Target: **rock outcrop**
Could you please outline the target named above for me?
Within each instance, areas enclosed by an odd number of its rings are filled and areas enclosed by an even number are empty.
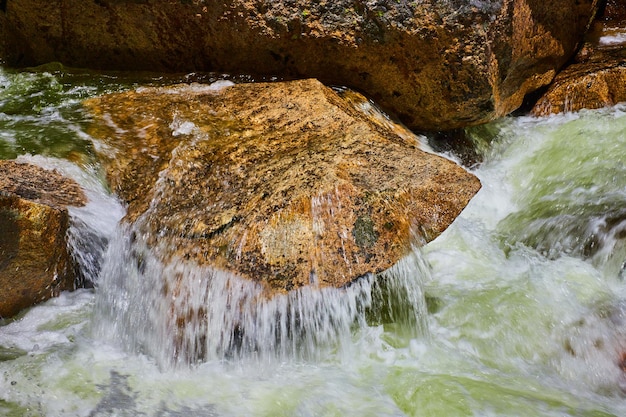
[[[85,198],[81,189],[76,183],[56,173],[35,166],[8,161],[0,161],[0,289],[0,317],[5,318],[15,315],[21,310],[57,295],[60,291],[73,289],[76,276],[76,272],[68,250],[66,236],[69,225],[69,217],[66,206],[71,205],[80,206],[85,204]]]
[[[103,142],[108,151],[102,156],[112,188],[128,205],[127,222],[135,222],[135,229],[164,262],[174,259],[228,271],[261,284],[273,295],[308,285],[342,287],[367,274],[386,270],[416,246],[437,237],[457,216],[480,187],[479,180],[451,161],[420,150],[414,136],[398,136],[382,123],[372,121],[336,93],[313,79],[299,81],[234,85],[220,90],[200,85],[151,88],[108,95],[84,102],[95,118],[90,134]]]
[[[394,113],[410,128],[425,130],[451,129],[490,121],[518,108],[525,95],[549,83],[557,71],[574,53],[597,7],[597,0],[504,0],[492,1],[434,0],[414,1],[380,0],[363,2],[350,0],[322,1],[229,0],[220,2],[141,0],[22,0],[6,2],[6,12],[0,12],[6,62],[10,65],[34,65],[58,60],[67,65],[103,69],[125,69],[167,71],[214,71],[294,78],[317,78],[327,84],[345,85],[365,92],[390,113]]]
[[[561,71],[532,109],[533,114],[539,116],[557,113],[577,111],[583,109],[595,109],[616,104],[626,100],[626,0],[612,0],[607,2],[603,14],[595,22],[585,42],[572,63]]]

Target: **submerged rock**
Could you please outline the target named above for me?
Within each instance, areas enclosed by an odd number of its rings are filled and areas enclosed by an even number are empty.
[[[58,295],[60,291],[74,289],[76,274],[68,249],[66,236],[69,225],[68,205],[81,206],[85,204],[85,198],[81,189],[76,183],[56,173],[35,166],[8,161],[0,161],[0,289],[0,317],[6,318],[14,315],[23,309]]]
[[[342,287],[365,275],[386,270],[410,251],[412,245],[420,245],[437,237],[457,216],[481,186],[477,179],[453,162],[420,150],[415,137],[399,136],[382,124],[370,120],[337,94],[314,79],[279,83],[242,84],[219,90],[204,86],[177,86],[170,88],[148,88],[86,100],[85,105],[95,116],[90,134],[103,142],[107,151],[103,156],[111,186],[128,205],[127,222],[134,222],[136,231],[161,258],[182,260],[234,273],[263,285],[270,293],[283,292],[309,285]]]
[[[0,12],[0,25],[4,32],[5,61],[12,65],[33,65],[56,61],[79,67],[165,71],[221,71],[293,78],[317,78],[328,84],[346,85],[366,92],[388,111],[395,113],[410,128],[437,131],[487,122],[515,110],[526,94],[549,83],[557,71],[574,53],[596,9],[597,0],[560,0],[556,1],[520,0],[479,1],[473,0],[436,0],[408,1],[384,0],[357,2],[352,0],[320,1],[231,0],[220,2],[195,1],[71,0],[22,0],[7,2],[6,13]]]

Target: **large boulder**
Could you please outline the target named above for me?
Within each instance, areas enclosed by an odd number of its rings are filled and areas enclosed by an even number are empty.
[[[371,119],[333,91],[314,79],[276,83],[240,84],[219,90],[199,85],[144,89],[107,95],[84,102],[95,118],[89,134],[102,141],[103,160],[112,188],[128,205],[127,222],[134,223],[135,231],[165,263],[176,260],[226,271],[259,283],[271,295],[311,285],[321,288],[345,286],[361,276],[386,270],[416,246],[436,238],[457,216],[480,187],[478,179],[447,159],[422,151],[414,135],[393,133],[388,120]]]
[[[68,248],[66,237],[69,225],[68,205],[80,206],[85,204],[85,197],[80,187],[74,182],[56,173],[32,165],[0,160],[0,317],[4,318],[13,316],[23,309],[58,295],[60,291],[74,289],[76,273]]]
[[[594,22],[592,30],[588,34],[585,42],[572,63],[561,71],[536,103],[532,110],[533,114],[538,116],[584,109],[594,109],[612,105],[626,101],[626,0],[612,0],[607,2],[602,15]]]
[[[597,0],[500,0],[496,1],[444,0],[401,1],[395,0],[356,1],[269,0],[181,1],[141,0],[21,0],[6,2],[6,13],[0,12],[6,61],[10,65],[32,65],[55,61],[79,67],[165,71],[214,71],[294,78],[316,77],[327,84],[346,85],[368,93],[377,103],[396,115],[411,128],[426,130],[451,129],[493,120],[518,108],[525,95],[550,82],[557,71],[574,53],[596,9]]]

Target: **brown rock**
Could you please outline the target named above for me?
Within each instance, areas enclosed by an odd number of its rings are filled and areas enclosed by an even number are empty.
[[[6,14],[2,14],[5,44],[5,60],[11,65],[32,65],[55,61],[79,67],[165,71],[215,71],[299,78],[317,78],[328,84],[346,85],[366,92],[384,108],[396,114],[408,127],[425,130],[451,129],[493,120],[518,108],[526,94],[549,83],[557,71],[574,53],[596,9],[597,0],[502,0],[498,1],[440,0],[407,1],[387,0],[356,2],[351,0],[321,1],[230,0],[221,2],[192,1],[130,0],[21,0],[8,2]]]
[[[7,161],[0,161],[0,289],[0,317],[6,318],[14,315],[23,309],[57,295],[63,290],[70,290],[74,288],[75,272],[67,247],[66,235],[69,225],[69,217],[65,205],[83,205],[86,199],[78,185],[54,172],[47,171],[34,166]]]
[[[626,48],[612,51],[595,51],[593,57],[584,62],[575,63],[569,66],[558,75],[547,91],[537,102],[532,110],[533,114],[539,116],[564,112],[574,112],[583,109],[595,109],[616,104],[626,100]]]
[[[70,205],[73,206],[82,206],[86,204],[86,198],[80,186],[70,179],[63,177],[55,171],[49,171],[33,165],[4,160],[0,160],[0,189],[5,194],[13,194],[25,199],[38,203],[58,208]]]
[[[421,244],[437,237],[456,217],[481,186],[476,178],[452,162],[420,150],[414,138],[398,136],[382,124],[372,122],[333,91],[313,79],[280,83],[240,84],[218,92],[187,86],[126,92],[89,100],[85,104],[96,117],[91,134],[105,142],[111,152],[103,157],[112,187],[128,205],[127,221],[135,222],[137,231],[147,238],[148,244],[166,260],[172,257],[233,272],[263,285],[271,292],[282,292],[308,285],[341,287],[366,274],[388,269],[410,250],[412,244]]]
[[[563,112],[571,112],[583,109],[594,109],[612,105],[626,100],[626,0],[610,0],[606,4],[602,14],[593,24],[582,47],[576,55],[573,63],[562,70],[553,81],[546,92],[537,102],[532,110],[533,114],[539,116]]]

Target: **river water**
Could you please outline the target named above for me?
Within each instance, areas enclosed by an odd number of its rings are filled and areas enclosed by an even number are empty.
[[[155,258],[139,268],[130,264],[127,231],[117,229],[124,210],[107,190],[94,156],[98,145],[85,133],[89,117],[81,110],[80,101],[96,95],[146,85],[161,85],[179,81],[211,82],[223,76],[195,74],[165,77],[146,74],[96,74],[53,65],[26,71],[0,70],[0,158],[15,158],[56,169],[77,180],[86,190],[91,203],[72,212],[71,242],[80,263],[97,288],[65,293],[0,325],[0,415],[19,416],[626,416],[626,285],[624,281],[626,254],[626,106],[544,118],[510,117],[471,132],[484,162],[471,168],[484,187],[445,233],[401,262],[384,276],[384,289],[371,277],[343,290],[298,294],[263,305],[239,320],[249,320],[260,332],[228,352],[232,345],[207,342],[204,361],[172,359],[172,349],[158,328],[157,301],[144,280],[180,272],[181,265],[160,265]],[[232,277],[218,276],[203,291],[213,322],[202,329],[221,341],[230,316],[221,288],[233,289]],[[206,271],[188,270],[182,272],[201,281]],[[252,294],[254,290],[240,284],[239,293]],[[272,318],[284,327],[278,330],[269,324]]]

